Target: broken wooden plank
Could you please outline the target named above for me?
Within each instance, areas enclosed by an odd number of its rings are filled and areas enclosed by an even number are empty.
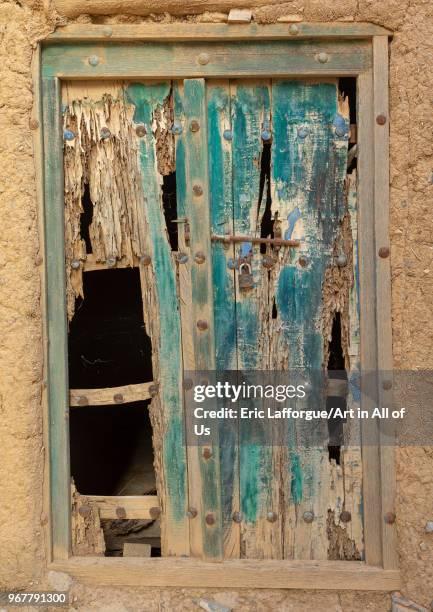
[[[66,41],[82,42],[99,40],[124,42],[133,41],[159,41],[163,39],[167,41],[190,41],[204,39],[208,42],[221,40],[225,41],[234,40],[266,40],[293,39],[288,26],[283,24],[253,24],[240,26],[233,24],[229,26],[225,24],[184,23],[180,22],[159,24],[149,22],[141,24],[121,24],[99,25],[86,23],[70,24],[58,28],[47,36],[47,40],[59,43]],[[375,24],[358,22],[349,24],[335,23],[322,23],[297,23],[298,31],[295,38],[315,38],[320,39],[335,38],[354,39],[370,38],[375,35],[391,36],[393,32]],[[295,22],[294,15],[286,17]],[[302,21],[298,15],[295,21]]]
[[[86,495],[86,499],[88,503],[97,507],[99,511],[99,515],[101,519],[147,519],[154,520],[159,517],[161,511],[157,495],[127,496],[104,496]]]
[[[91,389],[70,389],[70,406],[93,406],[117,404],[129,403],[151,399],[153,392],[157,392],[157,385],[152,381],[149,382],[109,388]]]
[[[153,398],[150,408],[153,436],[158,495],[162,509],[161,520],[161,546],[163,555],[189,555],[189,525],[187,515],[187,467],[183,417],[182,394],[181,332],[177,297],[176,276],[171,249],[168,239],[162,201],[162,178],[158,171],[159,144],[156,139],[156,134],[166,127],[165,106],[170,97],[171,83],[130,84],[126,90],[127,99],[134,105],[134,124],[141,127],[138,133],[140,176],[144,196],[139,209],[146,238],[146,247],[151,259],[151,265],[140,264],[145,324],[151,337],[153,349],[152,364],[153,374],[160,384],[158,395]],[[160,317],[154,316],[155,311]]]
[[[98,509],[91,505],[88,496],[79,494],[72,481],[71,488],[71,519],[72,551],[73,555],[82,556],[102,556],[105,551],[104,533],[101,527]]]
[[[132,262],[125,258],[117,259],[114,263],[105,261],[97,261],[95,254],[87,254],[84,261],[80,263],[84,272],[88,272],[111,269],[115,269],[131,267],[138,267],[140,261],[138,257],[134,256],[133,255]]]

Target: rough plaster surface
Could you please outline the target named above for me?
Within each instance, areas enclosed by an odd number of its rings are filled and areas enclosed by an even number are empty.
[[[40,255],[32,135],[29,125],[32,103],[31,57],[36,43],[58,24],[68,21],[42,0],[0,0],[0,135],[0,199],[2,226],[0,237],[0,413],[2,455],[0,463],[0,589],[49,586],[45,564],[43,488],[45,454],[42,421],[42,386],[43,380],[41,310]],[[296,0],[292,2],[230,1],[171,1],[174,13],[195,13],[199,5],[202,14],[182,17],[189,20],[223,21],[230,7],[251,6],[255,21],[270,22],[287,15],[303,15],[309,21],[340,20],[370,21],[396,31],[391,51],[391,231],[393,286],[393,332],[395,368],[433,368],[433,217],[431,210],[433,191],[433,116],[431,111],[433,84],[431,61],[433,34],[433,6],[430,0]],[[97,588],[73,583],[70,591],[74,598],[73,609],[110,611],[135,610],[199,610],[193,598],[204,597],[237,610],[328,611],[386,611],[392,606],[389,594],[284,591],[152,589]],[[423,532],[427,520],[433,520],[433,448],[407,448],[397,452],[397,523],[403,595],[429,608],[433,595],[433,535]],[[141,7],[140,13],[150,13],[156,9],[153,0],[136,0],[127,4]],[[97,17],[94,21],[138,22],[141,17],[125,16]],[[156,21],[174,21],[176,17],[167,13],[146,17]],[[123,7],[125,3],[112,0],[103,6]],[[88,15],[81,15],[77,21],[92,21]]]

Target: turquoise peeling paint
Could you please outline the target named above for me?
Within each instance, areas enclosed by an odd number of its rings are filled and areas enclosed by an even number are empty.
[[[300,462],[299,455],[295,453],[290,453],[291,482],[291,497],[294,503],[297,504],[302,500],[303,486],[303,474]]]
[[[132,84],[126,90],[127,98],[135,106],[134,121],[146,125],[147,136],[140,140],[140,159],[147,218],[153,253],[152,259],[155,273],[160,319],[160,343],[158,349],[162,398],[162,405],[166,412],[165,421],[166,427],[163,448],[164,479],[166,484],[166,501],[170,518],[176,521],[185,520],[186,492],[186,459],[183,435],[184,430],[181,399],[179,392],[181,359],[180,324],[175,277],[171,257],[171,251],[165,234],[165,222],[160,204],[161,192],[156,173],[155,145],[152,129],[153,112],[158,105],[162,105],[170,90],[170,83],[148,85]]]

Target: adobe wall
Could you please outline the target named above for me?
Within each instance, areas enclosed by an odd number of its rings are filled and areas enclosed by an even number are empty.
[[[42,500],[46,454],[42,425],[43,360],[41,302],[41,259],[31,127],[32,91],[31,60],[37,41],[68,19],[46,0],[0,0],[0,161],[1,230],[0,235],[0,408],[1,446],[0,477],[0,589],[42,588],[46,582],[44,528],[46,520]],[[94,0],[95,7],[125,16],[95,18],[96,22],[132,22],[144,19],[170,21],[178,19],[220,21],[232,6],[250,6],[256,21],[271,22],[284,15],[300,14],[305,21],[355,20],[375,23],[396,31],[391,47],[391,221],[394,359],[396,368],[433,368],[433,216],[431,211],[433,191],[433,118],[432,107],[433,75],[431,63],[433,32],[433,5],[430,0],[299,0],[284,2],[253,0],[170,0],[167,4],[172,14],[148,15],[163,3],[152,0]],[[93,588],[76,583],[71,586],[76,609],[113,610],[198,610],[193,598],[202,595],[238,610],[278,610],[381,611],[390,609],[390,595],[343,592],[258,591],[159,589]],[[397,524],[404,595],[429,608],[433,598],[433,534],[424,533],[425,521],[433,519],[433,448],[409,448],[397,452],[398,497],[397,502]],[[91,17],[69,10],[72,20],[91,21]],[[69,0],[57,0],[57,7],[68,12]],[[143,17],[126,16],[126,4]],[[196,16],[181,16],[188,11]]]

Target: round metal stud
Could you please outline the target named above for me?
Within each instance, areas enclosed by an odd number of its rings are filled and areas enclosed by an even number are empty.
[[[382,383],[382,389],[387,391],[392,389],[392,381],[390,380],[384,380]]]
[[[78,511],[81,517],[82,516],[84,518],[88,518],[91,514],[91,507],[88,505],[81,505]]]
[[[207,460],[212,456],[212,449],[208,448],[210,447],[205,447],[202,454],[203,458]]]
[[[116,264],[116,259],[113,255],[112,257],[107,258],[105,264],[109,267],[114,267]]]
[[[389,247],[381,247],[378,253],[381,258],[385,258],[389,257],[390,253],[390,251]]]
[[[100,133],[100,138],[104,140],[110,138],[111,134],[111,132],[108,127],[105,127],[105,126],[101,128]]]
[[[277,514],[274,512],[268,512],[267,515],[267,521],[273,523],[277,521]]]
[[[74,132],[71,130],[64,130],[63,134],[64,140],[69,141],[70,141],[74,140],[76,136]]]
[[[113,31],[111,27],[107,26],[105,26],[102,31],[103,35],[106,37],[111,37],[113,33]]]
[[[193,191],[194,195],[198,197],[202,195],[203,193],[203,188],[199,185],[194,185],[193,187]]]
[[[298,260],[299,265],[304,268],[308,266],[308,259],[305,255],[301,255]]]
[[[233,270],[237,269],[238,266],[237,261],[236,262],[233,258],[229,258],[227,263],[227,267],[231,270]]]
[[[208,513],[205,518],[205,520],[206,524],[210,526],[215,524],[215,518],[213,514],[212,513]]]
[[[158,393],[159,389],[159,384],[155,383],[151,385],[150,385],[148,389],[149,393],[151,397],[155,397]]]
[[[312,523],[314,520],[314,512],[312,511],[305,511],[303,514],[303,520],[307,523]]]
[[[224,139],[228,141],[232,141],[233,137],[232,131],[230,129],[226,129],[225,131],[224,129],[223,135]]]
[[[351,521],[351,513],[348,511],[345,510],[340,513],[340,520],[345,523],[347,523]]]
[[[146,128],[144,124],[138,124],[135,129],[136,135],[140,137],[144,137],[147,133]]]
[[[122,394],[118,393],[113,396],[113,399],[116,404],[122,404],[124,401],[124,397]]]
[[[268,255],[264,255],[262,261],[263,268],[270,269],[275,265],[276,261],[273,257]]]
[[[187,263],[188,259],[188,255],[185,253],[179,252],[177,255],[177,259],[178,263],[183,264]]]
[[[204,52],[205,53],[200,53],[197,58],[198,63],[201,65],[205,65],[209,63],[210,59],[210,58],[209,54]]]
[[[159,507],[151,507],[149,510],[150,517],[155,520],[156,519],[160,516],[161,512],[161,508]]]
[[[376,123],[379,125],[385,125],[387,121],[387,117],[383,114],[379,114],[376,118]]]
[[[318,62],[323,64],[328,62],[329,60],[329,56],[328,54],[324,52],[320,52],[317,56],[317,60]]]
[[[197,328],[202,331],[203,331],[208,329],[208,325],[207,321],[203,320],[198,320],[197,323]]]
[[[198,264],[203,264],[206,260],[205,254],[202,252],[200,251],[196,253],[194,257],[194,261]]]
[[[29,127],[31,130],[35,130],[39,128],[39,122],[37,119],[33,118],[32,117],[29,121]]]
[[[200,129],[200,125],[198,121],[196,120],[192,120],[190,124],[190,131],[196,133],[194,132],[198,132]]]
[[[140,256],[140,263],[145,266],[146,266],[150,265],[151,261],[151,257],[149,255],[145,254],[145,255]]]
[[[172,126],[170,132],[175,135],[179,135],[182,133],[183,129],[181,122],[175,121]]]
[[[192,389],[194,384],[192,379],[190,378],[185,378],[183,382],[183,387],[185,390],[189,390]]]
[[[80,260],[73,260],[70,265],[72,269],[76,270],[80,268],[81,264]]]
[[[124,507],[117,507],[115,512],[118,519],[125,519],[127,515]]]
[[[291,24],[289,27],[289,33],[292,35],[297,35],[299,33],[299,29],[297,25],[295,24]]]
[[[384,516],[384,519],[385,523],[390,524],[396,523],[395,522],[396,518],[396,514],[394,512],[390,511],[391,512],[387,512]]]
[[[232,516],[232,520],[236,523],[238,523],[238,524],[242,522],[242,513],[237,511],[235,512],[234,512]]]
[[[94,67],[98,65],[99,63],[99,57],[96,55],[91,55],[88,59],[89,66],[90,65]]]
[[[309,135],[309,131],[308,128],[304,127],[299,127],[297,131],[297,134],[298,138],[303,140],[304,139]]]
[[[433,520],[428,520],[426,523],[425,527],[424,529],[425,533],[433,533]]]
[[[196,509],[191,507],[192,508],[189,508],[187,512],[187,516],[191,519],[195,518],[197,515],[198,514]]]
[[[345,267],[347,264],[347,258],[345,254],[343,252],[336,257],[336,263],[338,267]]]
[[[266,129],[263,129],[261,133],[261,137],[264,142],[270,141],[271,139],[271,134],[270,130]]]
[[[79,396],[77,400],[77,404],[80,406],[84,406],[88,405],[88,398],[85,396]]]

